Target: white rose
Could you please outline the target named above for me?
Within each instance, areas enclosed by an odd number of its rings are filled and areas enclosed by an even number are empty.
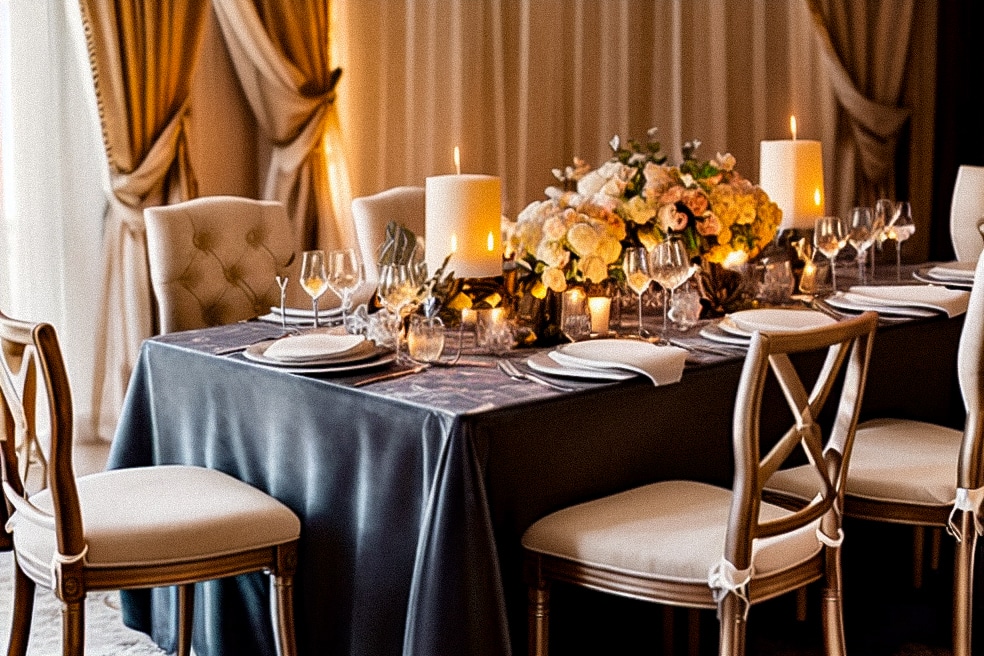
[[[608,267],[601,257],[594,255],[583,258],[580,262],[580,268],[584,278],[591,282],[599,283],[607,279],[608,275]]]
[[[550,216],[544,223],[542,231],[545,239],[552,241],[558,241],[563,238],[566,231],[566,226],[564,220],[559,216]]]
[[[561,268],[565,267],[568,263],[570,259],[570,253],[557,242],[542,241],[536,249],[536,258],[545,263],[548,267]]]
[[[575,254],[581,258],[594,253],[599,241],[599,235],[595,228],[589,224],[585,223],[578,223],[571,227],[567,233],[567,240]]]
[[[544,270],[541,276],[541,281],[550,289],[558,293],[565,291],[567,287],[566,277],[561,269],[551,267]]]

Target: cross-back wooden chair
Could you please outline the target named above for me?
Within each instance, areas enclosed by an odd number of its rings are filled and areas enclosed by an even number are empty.
[[[0,533],[0,548],[15,552],[14,605],[7,656],[25,656],[28,647],[36,584],[51,589],[62,602],[63,655],[82,656],[84,648],[84,602],[88,591],[178,586],[179,628],[177,653],[186,656],[190,653],[194,582],[259,571],[271,572],[274,630],[282,656],[295,654],[292,591],[300,523],[291,509],[257,489],[216,470],[186,466],[159,466],[108,471],[75,478],[72,461],[73,412],[69,381],[54,328],[49,324],[18,321],[0,313],[0,410],[0,465],[5,503],[0,511],[5,527]],[[25,383],[36,385],[46,401],[49,460],[47,488],[33,494],[27,492],[20,474],[16,443],[36,431],[35,390]],[[35,367],[34,375],[20,375],[26,363]]]
[[[543,656],[548,652],[550,581],[561,581],[631,598],[693,608],[718,608],[721,654],[739,655],[745,652],[745,622],[751,605],[826,578],[823,612],[827,654],[844,654],[840,581],[840,542],[842,537],[839,506],[878,316],[867,312],[860,317],[801,333],[754,333],[742,372],[734,411],[732,440],[735,466],[732,490],[693,481],[662,481],[557,511],[533,524],[523,536],[530,590],[529,621],[529,654]],[[762,501],[762,484],[792,455],[799,452],[801,447],[819,479],[811,502],[794,511]],[[768,378],[777,379],[794,417],[794,425],[764,454],[759,433],[763,394]],[[808,390],[790,356],[812,351],[827,352],[821,370]],[[839,372],[844,377],[836,408],[836,417],[826,439],[816,418],[834,391]]]
[[[984,256],[980,256],[958,350],[958,378],[967,413],[964,431],[920,421],[891,418],[876,418],[861,424],[857,429],[851,471],[846,483],[844,515],[859,519],[947,530],[955,539],[952,640],[954,656],[969,656],[972,652],[972,624],[975,544],[982,533],[981,513],[984,500],[984,284]],[[812,485],[810,472],[802,469],[790,469],[777,474],[768,485],[776,501],[786,506],[807,500]]]

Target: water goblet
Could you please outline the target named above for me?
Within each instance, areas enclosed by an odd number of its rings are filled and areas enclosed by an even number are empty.
[[[300,277],[302,286],[306,292],[312,299],[312,307],[314,318],[314,328],[320,328],[318,301],[327,289],[327,276],[324,250],[303,251]]]
[[[351,298],[353,293],[364,281],[363,268],[354,248],[347,248],[330,251],[328,255],[328,274],[327,283],[331,290],[340,298],[343,325],[351,305]]]
[[[400,340],[404,318],[411,312],[413,304],[417,301],[420,284],[415,267],[407,265],[392,264],[381,267],[377,295],[381,303],[394,318],[393,325],[393,332],[396,360],[400,362]]]
[[[829,216],[818,218],[815,223],[814,236],[814,245],[830,262],[833,292],[837,291],[836,270],[836,257],[846,244],[846,237],[843,223],[839,217]]]
[[[902,201],[897,203],[889,227],[892,237],[896,243],[896,251],[897,281],[901,281],[901,260],[900,251],[902,242],[906,241],[916,230],[911,213],[911,204],[907,201]]]
[[[627,286],[638,295],[638,336],[643,339],[644,333],[642,318],[642,298],[652,279],[650,273],[650,264],[647,250],[643,247],[630,247],[625,249],[623,261],[623,269]]]
[[[858,266],[860,284],[866,284],[866,273],[865,262],[867,254],[867,250],[875,240],[873,212],[870,207],[856,207],[852,209],[848,227],[848,241],[856,249],[856,259]]]
[[[668,324],[668,308],[670,300],[670,296],[675,289],[688,280],[695,270],[690,261],[689,256],[683,243],[677,239],[669,239],[662,242],[655,247],[651,255],[651,265],[650,270],[651,276],[661,287],[663,291],[663,324],[662,335],[666,339]]]
[[[871,267],[870,271],[871,279],[874,280],[876,276],[876,251],[880,251],[884,242],[889,238],[888,227],[893,215],[895,203],[891,200],[886,198],[882,198],[877,200],[874,207],[873,220],[874,242],[871,248]]]

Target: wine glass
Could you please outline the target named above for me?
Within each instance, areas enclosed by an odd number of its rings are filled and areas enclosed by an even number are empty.
[[[894,211],[894,202],[886,198],[881,198],[876,201],[874,208],[873,223],[873,227],[875,234],[874,244],[871,248],[871,279],[875,279],[876,250],[881,250],[883,242],[889,239],[888,226],[892,218]]]
[[[828,216],[819,218],[815,221],[814,238],[814,245],[830,262],[833,292],[836,292],[836,258],[840,251],[846,244],[846,237],[843,223],[839,217]]]
[[[680,239],[668,239],[657,245],[652,252],[650,271],[652,277],[663,289],[663,326],[662,335],[666,336],[668,324],[668,307],[671,295],[674,290],[690,278],[695,269],[691,265],[686,249]]]
[[[901,257],[900,255],[901,243],[907,240],[915,231],[915,226],[913,222],[911,211],[911,204],[907,201],[901,201],[896,204],[894,213],[891,220],[888,228],[896,244],[897,281],[901,281]]]
[[[859,274],[860,284],[866,284],[865,265],[867,250],[872,244],[875,238],[873,213],[870,207],[856,207],[852,209],[848,229],[848,241],[855,248]]]
[[[302,287],[312,299],[312,306],[314,318],[314,328],[320,328],[318,304],[319,299],[327,289],[327,277],[324,250],[303,251],[300,277]]]
[[[410,310],[417,299],[420,285],[416,268],[410,265],[394,264],[389,264],[381,267],[377,295],[381,303],[392,316],[392,326],[395,348],[396,361],[400,362],[400,339],[403,320]]]
[[[651,281],[648,252],[644,247],[631,247],[624,250],[623,269],[628,287],[638,295],[638,334],[640,338],[644,337],[642,318],[642,296],[647,289]]]
[[[362,266],[354,248],[331,250],[328,255],[328,273],[327,284],[331,289],[341,300],[342,319],[344,324],[347,313],[351,305],[351,297],[354,291],[362,284],[364,279]]]

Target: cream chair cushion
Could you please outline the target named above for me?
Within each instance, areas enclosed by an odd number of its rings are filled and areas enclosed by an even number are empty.
[[[924,422],[898,419],[876,419],[860,425],[856,432],[846,490],[847,495],[873,500],[930,506],[951,506],[955,499],[957,470],[956,466],[963,437],[962,431]],[[812,467],[804,466],[776,472],[768,481],[766,487],[805,500],[815,492],[819,481]]]
[[[980,225],[984,215],[984,166],[961,165],[958,169],[951,204],[950,227],[952,244],[958,261],[977,261],[984,247],[984,240],[980,231]]]
[[[423,237],[425,229],[425,188],[415,186],[404,186],[391,188],[376,194],[353,199],[352,204],[352,213],[361,254],[365,269],[367,283],[374,288],[378,280],[378,269],[377,265],[378,251],[384,240],[386,227],[391,220],[401,224],[419,237]]]
[[[634,576],[678,582],[707,582],[710,569],[721,561],[725,548],[725,536],[732,496],[730,490],[702,483],[689,481],[667,481],[648,485],[560,510],[538,521],[527,530],[522,541],[525,549]],[[753,547],[753,577],[784,570],[808,560],[822,548],[816,535],[817,521],[783,536],[755,540]],[[789,512],[777,506],[763,503],[761,509],[762,520],[786,516]]]
[[[281,544],[299,538],[300,520],[286,505],[259,490],[220,471],[194,466],[170,465],[107,471],[78,478],[77,483],[87,548],[86,561],[90,567],[120,567],[176,563]],[[55,532],[16,513],[9,520],[18,556],[35,571],[48,570],[56,550]],[[29,498],[37,507],[50,512],[52,505],[50,490],[44,490]]]
[[[146,208],[144,212],[151,282],[157,305],[161,333],[233,323],[269,312],[271,306],[279,304],[279,288],[274,277],[283,274],[295,251],[294,237],[285,208],[281,203],[229,196],[210,196],[165,206]]]

